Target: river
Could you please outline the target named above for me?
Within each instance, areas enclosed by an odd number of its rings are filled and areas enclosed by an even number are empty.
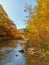
[[[26,62],[25,58],[26,60],[25,56],[25,53],[21,53],[18,51],[23,49],[24,48],[20,45],[21,41],[19,40],[18,39],[18,43],[16,48],[2,48],[0,51],[0,65],[27,65]]]
[[[31,56],[27,53],[23,53],[18,51],[23,50],[23,47],[21,45],[22,40],[18,40],[18,44],[17,44],[16,48],[8,47],[10,48],[2,48],[0,51],[0,65],[49,65],[49,61],[45,61],[44,59],[44,62],[42,58],[40,59],[37,54],[37,56]]]

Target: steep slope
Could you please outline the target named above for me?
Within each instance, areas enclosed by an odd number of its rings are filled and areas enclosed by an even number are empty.
[[[8,15],[4,10],[1,4],[0,6],[0,41],[3,40],[10,40],[15,39],[19,36],[16,35],[18,35],[18,31],[15,25],[11,19],[10,21],[10,17],[9,19]]]

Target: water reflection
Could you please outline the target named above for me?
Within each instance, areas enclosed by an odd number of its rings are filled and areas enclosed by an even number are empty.
[[[0,50],[0,65],[26,65],[25,57],[25,53],[23,54],[22,54],[18,51],[21,49],[23,49],[19,43],[16,48],[4,48]],[[20,41],[19,40],[19,42],[20,42]]]

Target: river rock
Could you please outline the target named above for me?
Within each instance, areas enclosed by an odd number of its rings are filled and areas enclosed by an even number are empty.
[[[20,53],[24,53],[24,50],[19,50]]]

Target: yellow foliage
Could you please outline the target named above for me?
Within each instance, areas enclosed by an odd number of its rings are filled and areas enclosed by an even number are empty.
[[[35,11],[36,14],[31,16],[31,18],[27,21],[29,22],[26,28],[26,30],[29,30],[25,33],[28,35],[26,35],[32,44],[34,43],[35,44],[36,42],[36,46],[39,42],[39,44],[44,41],[48,41],[49,44],[49,1],[47,0],[37,0],[37,6],[36,4],[35,9],[36,13]]]

